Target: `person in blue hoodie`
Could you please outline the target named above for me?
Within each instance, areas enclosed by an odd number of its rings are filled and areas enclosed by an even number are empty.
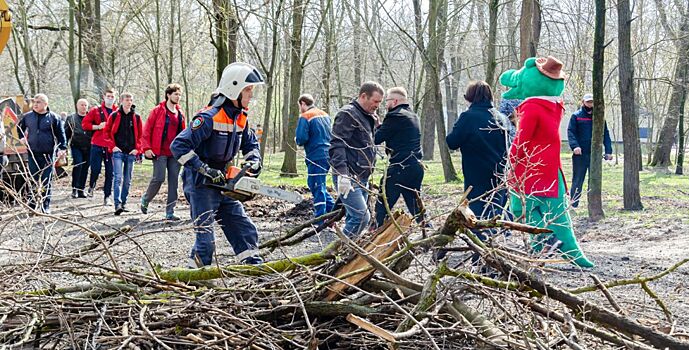
[[[570,196],[574,208],[578,207],[579,199],[581,195],[584,181],[590,165],[591,155],[591,145],[593,121],[593,95],[588,93],[583,96],[581,108],[571,116],[568,128],[568,143],[573,152],[572,160],[573,164],[573,176],[571,185]],[[612,148],[610,135],[606,123],[604,129],[604,146],[605,150],[604,157],[607,161],[612,159]],[[601,154],[596,152],[599,156]]]
[[[330,168],[328,151],[330,147],[331,129],[331,119],[329,115],[315,106],[313,96],[309,94],[302,94],[298,100],[300,114],[296,131],[296,144],[305,148],[305,159],[308,175],[307,184],[313,196],[314,208],[315,217],[319,217],[329,212],[333,209],[335,203],[332,197],[327,191],[327,175]]]
[[[29,153],[28,165],[37,189],[29,200],[29,205],[32,209],[41,210],[45,213],[50,214],[51,187],[51,179],[54,169],[55,156],[60,157],[66,155],[67,143],[63,123],[61,117],[50,111],[48,104],[48,97],[44,94],[36,94],[33,100],[32,111],[25,114],[17,125],[19,136],[27,146]]]

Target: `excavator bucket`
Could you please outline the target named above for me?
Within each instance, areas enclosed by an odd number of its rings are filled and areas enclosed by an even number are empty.
[[[0,55],[6,46],[7,42],[8,42],[11,31],[11,14],[8,5],[5,0],[0,0]]]

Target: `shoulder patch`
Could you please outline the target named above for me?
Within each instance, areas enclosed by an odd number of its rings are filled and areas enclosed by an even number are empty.
[[[191,126],[192,130],[195,130],[201,127],[204,123],[204,118],[201,116],[196,116],[192,121]]]

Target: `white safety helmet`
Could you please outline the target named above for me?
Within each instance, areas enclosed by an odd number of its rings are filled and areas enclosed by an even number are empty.
[[[213,94],[219,94],[233,100],[238,100],[241,92],[244,88],[248,86],[264,84],[264,80],[262,76],[255,67],[249,64],[240,62],[234,62],[226,67],[223,72],[217,88]]]

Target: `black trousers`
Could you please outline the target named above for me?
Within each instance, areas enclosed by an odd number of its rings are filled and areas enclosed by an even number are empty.
[[[415,217],[417,222],[421,222],[423,219],[419,214],[420,210],[416,195],[420,194],[420,190],[424,175],[424,169],[421,163],[418,162],[412,165],[396,165],[388,167],[385,177],[381,181],[381,188],[383,188],[383,180],[385,179],[385,193],[389,207],[391,210],[401,195],[411,215]],[[376,221],[378,228],[382,225],[387,215],[384,203],[382,198],[378,198],[376,205]]]
[[[582,192],[583,186],[587,173],[589,169],[591,156],[590,153],[583,153],[580,155],[573,155],[572,159],[573,163],[573,174],[570,192],[570,196],[573,201],[572,206],[577,208]]]

